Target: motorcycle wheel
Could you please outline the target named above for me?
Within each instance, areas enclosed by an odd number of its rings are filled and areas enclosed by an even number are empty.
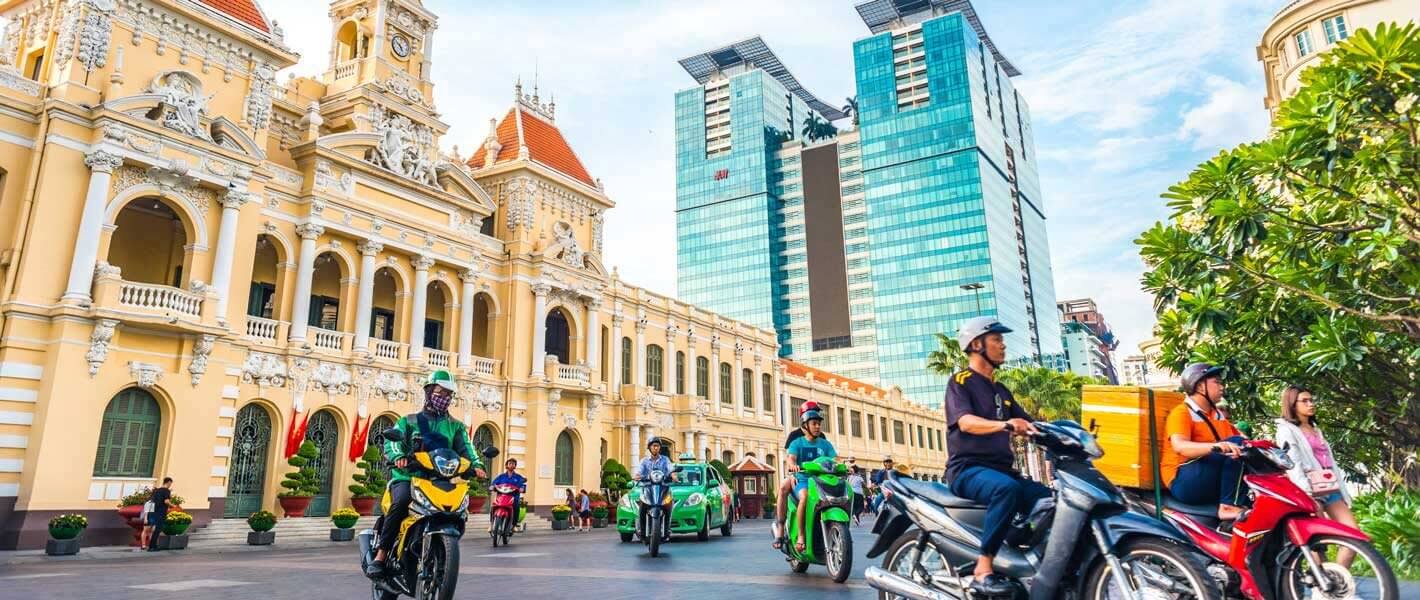
[[[913,569],[914,563],[920,562],[927,573],[940,573],[948,568],[934,546],[928,543],[919,557],[916,546],[920,532],[914,527],[900,535],[885,554],[882,563],[882,569],[910,580],[916,580]],[[880,591],[878,596],[880,600],[905,600],[904,597],[890,594]]]
[[[397,593],[388,592],[379,587],[377,582],[371,581],[371,596],[372,600],[397,600],[399,596]]]
[[[501,537],[503,546],[507,546],[509,542],[509,538],[508,534],[502,534]]]
[[[804,573],[808,570],[810,563],[796,559],[791,558],[789,561],[792,571],[796,573]]]
[[[493,547],[497,547],[499,544],[499,537],[505,526],[506,517],[500,517],[495,518],[492,524],[490,532]],[[504,545],[506,545],[506,536],[504,536]]]
[[[1207,572],[1204,560],[1197,551],[1178,544],[1151,538],[1135,538],[1123,542],[1120,563],[1131,563],[1132,582],[1138,589],[1142,583],[1146,597],[1155,597],[1147,593],[1151,591],[1181,600],[1220,600],[1224,597],[1217,581]],[[1122,600],[1128,597],[1115,583],[1113,573],[1107,561],[1100,559],[1091,569],[1086,581],[1084,600]],[[1149,568],[1143,581],[1138,574],[1145,565]],[[1158,586],[1170,586],[1169,590],[1159,590]],[[1155,577],[1148,577],[1148,572],[1155,573]]]
[[[1307,584],[1311,580],[1309,564],[1304,558],[1302,553],[1295,548],[1278,571],[1280,580],[1277,587],[1283,600],[1304,600],[1308,598],[1323,600],[1355,598],[1361,600],[1396,600],[1400,597],[1395,576],[1388,563],[1371,544],[1359,540],[1336,536],[1319,536],[1308,545],[1309,549],[1317,551],[1328,560],[1321,567],[1324,574],[1335,588],[1332,592],[1324,592]],[[1346,549],[1356,553],[1349,569],[1334,561],[1336,550]],[[1359,582],[1363,572],[1367,581]]]
[[[847,524],[842,522],[828,522],[825,528],[825,561],[830,575],[835,583],[842,583],[851,575],[853,555],[851,535]]]
[[[420,569],[420,578],[416,583],[415,600],[449,600],[453,598],[458,578],[459,553],[458,540],[442,535],[435,535],[431,541],[429,552],[422,559],[423,564]]]
[[[702,528],[697,533],[697,541],[707,541],[709,536],[709,525],[711,514],[708,509],[705,513]]]
[[[654,531],[648,537],[648,544],[650,556],[655,557],[659,556],[660,545],[662,540],[661,528],[657,526]]]

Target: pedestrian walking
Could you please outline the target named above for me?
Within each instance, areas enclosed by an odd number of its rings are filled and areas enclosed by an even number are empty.
[[[147,516],[141,543],[150,551],[156,551],[160,532],[165,521],[167,512],[171,508],[176,508],[171,501],[172,495],[171,489],[173,482],[172,477],[164,477],[162,485],[153,491],[146,506]],[[147,504],[152,504],[150,509]]]
[[[1323,507],[1328,516],[1340,523],[1355,528],[1358,524],[1350,507],[1351,497],[1346,487],[1346,474],[1334,460],[1330,446],[1316,423],[1316,401],[1312,391],[1292,384],[1281,393],[1281,418],[1277,420],[1276,443],[1286,449],[1294,465],[1288,472],[1288,477],[1302,489],[1311,493]],[[1337,553],[1337,562],[1349,568],[1355,552],[1341,547]]]
[[[578,498],[578,514],[580,518],[581,526],[581,531],[589,531],[591,527],[592,513],[590,505],[590,496],[586,489],[581,489]]]
[[[848,485],[853,491],[853,495],[851,509],[855,524],[861,524],[861,517],[865,504],[865,481],[860,468],[854,465],[847,479]]]

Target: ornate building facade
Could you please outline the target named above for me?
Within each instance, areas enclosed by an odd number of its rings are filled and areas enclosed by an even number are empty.
[[[434,103],[429,58],[439,19],[417,0],[337,0],[331,3],[331,67],[320,77],[277,82],[275,73],[299,60],[252,0],[31,0],[0,3],[7,24],[0,48],[0,548],[42,546],[48,518],[64,511],[90,516],[86,544],[120,543],[126,532],[113,509],[120,498],[169,475],[198,523],[275,508],[288,450],[304,439],[317,444],[321,491],[311,505],[315,516],[346,505],[356,457],[380,429],[421,406],[420,379],[435,368],[455,372],[461,389],[453,409],[477,440],[523,462],[533,504],[546,508],[567,487],[596,488],[602,460],[636,461],[650,436],[663,435],[701,456],[775,455],[794,399],[811,397],[899,422],[940,430],[941,415],[909,406],[894,392],[846,384],[778,360],[774,334],[627,284],[602,264],[604,222],[614,203],[580,162],[555,125],[555,106],[521,89],[470,159],[442,154],[439,143],[448,131]],[[935,472],[945,453],[912,439],[852,439],[839,447],[911,457],[925,473]]]

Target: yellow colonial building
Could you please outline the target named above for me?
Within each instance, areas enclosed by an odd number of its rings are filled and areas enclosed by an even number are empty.
[[[253,0],[0,0],[6,26],[0,48],[0,548],[42,546],[51,515],[78,511],[91,517],[85,544],[120,543],[126,529],[113,511],[119,498],[169,475],[198,524],[276,507],[288,435],[301,432],[320,449],[321,494],[311,503],[314,516],[348,504],[354,460],[374,434],[423,402],[417,382],[433,369],[449,369],[461,383],[453,414],[468,424],[478,444],[494,444],[523,462],[533,504],[546,508],[567,488],[596,488],[603,459],[636,462],[650,436],[666,436],[700,456],[734,460],[750,452],[775,462],[798,402],[811,399],[829,407],[831,436],[843,454],[872,467],[889,454],[929,476],[944,464],[942,415],[904,402],[898,391],[874,388],[778,359],[775,335],[628,284],[602,263],[604,222],[614,205],[555,127],[555,106],[516,88],[507,113],[494,121],[469,159],[439,152],[447,128],[434,104],[429,57],[439,19],[417,0],[336,0],[330,4],[332,66],[320,77],[277,82],[275,73],[299,60]]]

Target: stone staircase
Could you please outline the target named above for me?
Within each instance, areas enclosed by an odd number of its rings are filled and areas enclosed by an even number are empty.
[[[329,531],[333,526],[328,517],[311,517],[307,518],[279,518],[273,530],[276,534],[275,546],[329,544]],[[244,519],[216,519],[205,527],[192,531],[189,540],[189,547],[216,546],[244,546],[247,542],[247,535],[251,530]],[[468,536],[485,536],[489,521],[486,511],[470,515],[466,530]],[[547,518],[534,514],[530,514],[525,518],[529,531],[551,530],[550,522]],[[354,528],[357,533],[373,526],[377,517],[361,517]]]

